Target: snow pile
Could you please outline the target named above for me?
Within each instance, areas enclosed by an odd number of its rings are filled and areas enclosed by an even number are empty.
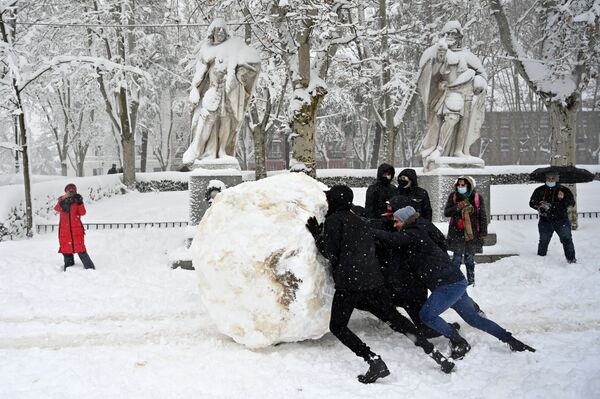
[[[252,348],[264,347],[280,342],[293,342],[308,339],[317,339],[327,332],[331,297],[333,286],[326,263],[318,253],[312,237],[305,227],[306,220],[313,215],[322,220],[327,208],[323,185],[301,173],[274,176],[255,182],[247,182],[228,189],[218,195],[198,226],[191,249],[194,268],[198,272],[201,299],[218,329],[238,342]]]

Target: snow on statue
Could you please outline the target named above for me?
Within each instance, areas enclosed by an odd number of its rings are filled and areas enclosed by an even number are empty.
[[[422,154],[424,170],[428,171],[443,157],[459,158],[463,163],[483,165],[483,160],[470,156],[469,148],[480,136],[480,129],[484,119],[485,105],[486,73],[480,60],[468,49],[462,47],[463,29],[458,21],[448,21],[442,29],[442,36],[437,43],[425,50],[421,58],[418,86],[425,108],[427,124],[427,131],[422,144]],[[451,158],[445,161],[452,162]]]
[[[242,38],[229,36],[225,20],[218,18],[211,23],[208,29],[207,37],[201,44],[197,55],[196,68],[189,97],[193,107],[191,125],[192,143],[184,154],[182,160],[184,164],[192,164],[196,160],[234,157],[237,132],[254,90],[260,68],[260,53],[246,44]]]
[[[198,225],[191,249],[193,264],[198,276],[202,301],[220,332],[251,348],[265,347],[280,342],[290,342],[319,338],[327,332],[333,287],[327,262],[317,251],[313,238],[305,228],[306,220],[313,215],[322,221],[327,208],[324,185],[302,173],[278,175],[254,182],[247,182],[230,188],[218,194]]]

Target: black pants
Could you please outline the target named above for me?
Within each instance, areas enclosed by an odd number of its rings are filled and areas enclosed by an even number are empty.
[[[79,258],[83,264],[85,269],[95,269],[94,263],[93,262],[87,253],[88,252],[80,252],[82,253],[78,253]],[[63,254],[64,260],[64,267],[65,269],[70,266],[74,266],[74,254]]]
[[[349,321],[354,309],[364,310],[369,312],[387,324],[394,330],[407,336],[417,346],[422,347],[425,353],[432,353],[433,345],[425,339],[412,323],[395,309],[390,294],[384,287],[376,289],[365,291],[351,291],[337,290],[334,295],[330,323],[330,331],[347,347],[360,357],[367,360],[375,355],[365,343],[348,328]]]
[[[406,311],[417,330],[422,333],[423,336],[427,338],[439,337],[441,334],[431,328],[422,322],[419,315],[420,310],[427,300],[427,289],[423,294],[410,298],[405,298],[392,294],[392,302],[394,306],[401,307]]]

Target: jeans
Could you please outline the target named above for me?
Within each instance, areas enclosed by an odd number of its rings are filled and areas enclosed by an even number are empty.
[[[571,227],[569,220],[565,219],[554,221],[540,220],[538,224],[539,236],[539,241],[537,254],[544,257],[547,253],[547,250],[552,237],[553,233],[556,232],[563,246],[564,254],[567,260],[575,260],[575,250],[572,238]]]
[[[466,268],[468,280],[468,284],[473,284],[475,280],[475,259],[474,261],[475,256],[474,254],[464,253],[464,261]],[[459,270],[462,262],[463,254],[454,251],[452,259],[452,264]]]
[[[440,286],[433,290],[427,301],[421,310],[420,315],[423,322],[448,338],[459,338],[458,332],[443,319],[439,315],[449,308],[454,309],[465,322],[474,327],[490,334],[502,341],[506,342],[512,334],[494,322],[481,316],[474,308],[473,301],[466,292],[467,282],[463,280],[458,282]]]
[[[367,311],[386,323],[394,330],[407,336],[416,346],[420,346],[427,353],[431,353],[434,348],[432,344],[423,338],[412,323],[398,312],[392,304],[391,297],[386,289],[382,288],[365,291],[356,291],[336,290],[333,298],[330,323],[329,327],[331,332],[347,347],[358,356],[367,361],[375,355],[365,343],[347,327],[354,309]]]
[[[84,266],[85,269],[95,269],[94,263],[93,262],[87,253],[88,252],[81,252],[83,253],[78,253],[79,258],[82,262]],[[74,264],[74,254],[63,254],[64,260],[64,268],[75,265]]]

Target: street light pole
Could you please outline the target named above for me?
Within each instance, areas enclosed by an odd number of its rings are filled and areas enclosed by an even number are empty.
[[[18,122],[17,115],[14,115],[14,125],[15,143],[18,147],[19,145],[18,124]],[[15,173],[19,174],[19,150],[15,150]]]

